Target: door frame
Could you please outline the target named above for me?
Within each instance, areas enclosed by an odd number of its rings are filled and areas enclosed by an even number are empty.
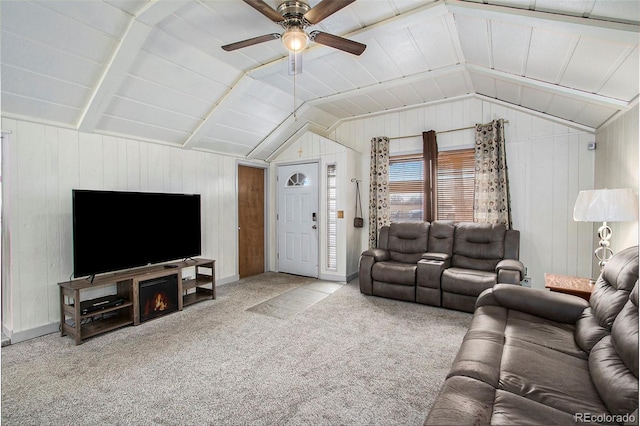
[[[265,272],[269,271],[270,254],[268,248],[268,244],[270,235],[269,230],[269,210],[268,206],[269,194],[269,165],[267,164],[255,163],[238,159],[236,162],[235,172],[236,178],[235,187],[236,185],[236,201],[235,222],[236,244],[235,269],[239,278],[239,255],[240,257],[239,248],[240,244],[239,237],[239,208],[238,203],[239,185],[238,172],[239,166],[250,167],[258,169],[262,169],[264,173],[263,177],[264,181],[264,198],[263,202],[264,208],[264,270]]]
[[[315,165],[317,169],[318,182],[317,191],[318,212],[317,213],[318,220],[317,221],[318,226],[317,251],[318,276],[315,278],[319,278],[321,274],[321,251],[321,232],[324,232],[324,227],[321,219],[324,215],[321,208],[321,192],[322,194],[321,183],[323,182],[323,178],[321,174],[321,161],[317,159],[313,160],[309,159],[310,160],[285,161],[275,164],[276,169],[274,170],[276,184],[275,187],[275,199],[276,204],[275,213],[277,218],[279,214],[279,183],[277,179],[279,175],[279,167],[282,166],[309,165]],[[280,253],[279,240],[279,221],[276,219],[275,233],[276,253]],[[279,260],[276,254],[276,271],[280,273]]]

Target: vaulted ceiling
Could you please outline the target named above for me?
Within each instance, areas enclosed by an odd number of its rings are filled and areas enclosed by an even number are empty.
[[[638,102],[639,84],[640,0],[492,0],[476,1],[444,0],[358,0],[308,29],[316,29],[367,44],[367,50],[359,57],[312,42],[303,55],[303,73],[294,77],[287,75],[288,55],[278,39],[227,53],[220,46],[260,35],[282,32],[282,28],[240,0],[161,0],[1,1],[1,108],[3,116],[37,121],[79,130],[149,141],[255,159],[265,159],[303,128],[327,135],[342,122],[370,114],[471,95],[481,96],[540,113],[593,130]],[[265,0],[274,9],[279,0]],[[309,0],[311,8],[320,0]]]

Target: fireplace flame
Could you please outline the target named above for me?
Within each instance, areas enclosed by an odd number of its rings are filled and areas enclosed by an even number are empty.
[[[166,293],[162,292],[158,292],[151,298],[146,301],[144,312],[144,316],[147,316],[155,312],[161,312],[169,308],[169,299]]]

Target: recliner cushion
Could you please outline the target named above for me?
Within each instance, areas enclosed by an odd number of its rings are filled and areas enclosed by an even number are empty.
[[[416,278],[417,264],[410,264],[392,261],[384,261],[380,262],[377,262],[372,266],[371,275],[374,281],[393,283],[411,286],[415,286]]]
[[[416,264],[422,258],[422,254],[427,252],[429,230],[430,226],[430,222],[404,222],[402,223],[391,223],[389,228],[387,245],[390,252],[390,256],[392,260],[399,262]]]
[[[612,324],[623,307],[627,302],[637,280],[638,274],[638,249],[636,245],[621,251],[609,260],[596,282],[590,298],[591,308],[584,311],[582,316],[577,323],[576,340],[582,349],[589,352],[596,343],[611,331]]]
[[[497,275],[493,272],[489,272],[485,271],[453,267],[443,271],[441,282],[441,287],[442,291],[452,293],[473,296],[477,296],[486,289],[493,287],[496,283]]]
[[[505,237],[506,229],[505,225],[497,224],[458,223],[455,230],[452,261],[452,266],[468,269],[473,269],[485,271],[494,271],[498,262],[504,258]]]

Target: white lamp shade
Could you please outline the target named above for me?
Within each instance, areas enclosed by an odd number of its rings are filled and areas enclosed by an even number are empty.
[[[637,199],[634,193],[631,189],[601,189],[597,190],[592,190],[580,191],[574,207],[573,217],[575,221],[596,222],[612,222],[635,221],[638,216],[638,210]]]

